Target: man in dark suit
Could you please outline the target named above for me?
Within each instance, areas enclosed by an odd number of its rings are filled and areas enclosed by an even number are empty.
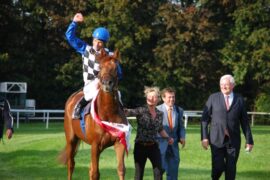
[[[234,180],[236,173],[236,166],[240,150],[241,141],[240,134],[240,125],[241,127],[246,139],[246,151],[251,151],[253,147],[253,139],[249,123],[249,119],[246,111],[243,98],[238,94],[234,93],[233,90],[235,83],[233,76],[229,75],[223,75],[220,80],[220,88],[221,92],[214,93],[209,97],[205,107],[203,113],[201,121],[201,135],[202,145],[204,149],[208,149],[209,143],[211,148],[212,166],[212,179],[215,180],[219,179],[224,170],[225,172],[225,180]],[[208,127],[211,122],[210,131],[208,131]],[[209,133],[210,135],[210,141],[209,138]]]
[[[10,106],[8,101],[0,96],[0,140],[2,139],[4,130],[4,123],[6,126],[6,135],[8,139],[11,139],[13,132],[13,118],[10,112]]]

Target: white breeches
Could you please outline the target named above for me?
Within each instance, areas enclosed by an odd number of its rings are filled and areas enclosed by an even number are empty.
[[[90,81],[86,83],[85,84],[85,85],[83,89],[84,95],[85,100],[88,101],[92,99],[93,99],[93,98],[97,92],[98,91],[98,87],[99,79],[95,78],[97,79],[92,80],[94,81]]]

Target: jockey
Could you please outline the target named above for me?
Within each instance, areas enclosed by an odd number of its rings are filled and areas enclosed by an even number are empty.
[[[1,140],[3,136],[4,126],[5,123],[6,127],[6,135],[8,139],[11,139],[13,132],[13,118],[10,112],[10,107],[9,102],[5,99],[1,97],[0,98],[0,138]]]
[[[66,38],[69,43],[76,51],[82,55],[83,65],[83,71],[84,89],[83,87],[84,97],[75,105],[74,112],[72,118],[75,119],[80,119],[81,117],[80,113],[83,108],[92,100],[93,96],[98,89],[98,83],[99,81],[97,76],[100,70],[99,64],[96,60],[96,54],[99,54],[101,49],[104,48],[107,53],[110,55],[114,54],[104,47],[106,42],[108,42],[110,37],[109,33],[107,29],[103,27],[99,27],[95,29],[92,35],[93,37],[92,46],[89,45],[81,39],[77,38],[75,34],[78,23],[83,23],[83,16],[81,13],[77,13],[74,17],[67,30],[65,34]],[[118,62],[117,66],[117,70],[118,78],[121,79],[122,77],[122,71],[120,66]]]

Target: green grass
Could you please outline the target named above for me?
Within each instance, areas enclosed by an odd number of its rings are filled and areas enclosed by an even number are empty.
[[[65,166],[57,163],[56,158],[58,154],[63,148],[65,144],[65,138],[62,123],[51,123],[49,129],[45,129],[45,125],[40,123],[21,123],[19,129],[15,129],[15,134],[11,140],[4,139],[4,144],[0,143],[0,180],[18,179],[22,180],[37,179],[66,179],[67,175],[67,171]],[[253,151],[248,154],[244,152],[244,139],[242,136],[242,147],[237,168],[237,180],[270,179],[270,126],[256,126],[252,128],[255,144]],[[200,130],[198,125],[190,125],[187,129],[187,143],[185,148],[180,150],[181,160],[179,174],[179,179],[184,180],[203,180],[210,179],[211,164],[210,159],[210,150],[206,151],[201,148],[200,139]],[[113,148],[108,148],[101,154],[100,164],[101,180],[108,180],[117,179],[116,164],[115,154]],[[76,164],[73,179],[77,180],[88,179],[89,164],[90,158],[90,146],[84,143],[81,145],[75,160]],[[133,131],[132,140],[132,148],[125,160],[126,164],[126,180],[134,179],[134,171],[133,150],[135,131]],[[148,159],[146,166],[144,180],[153,180],[151,164]]]

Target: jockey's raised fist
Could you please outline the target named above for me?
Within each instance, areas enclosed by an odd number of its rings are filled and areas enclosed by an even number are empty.
[[[76,13],[73,19],[73,21],[79,23],[83,22],[84,18],[83,20],[83,15],[81,13],[77,13],[77,15]]]

